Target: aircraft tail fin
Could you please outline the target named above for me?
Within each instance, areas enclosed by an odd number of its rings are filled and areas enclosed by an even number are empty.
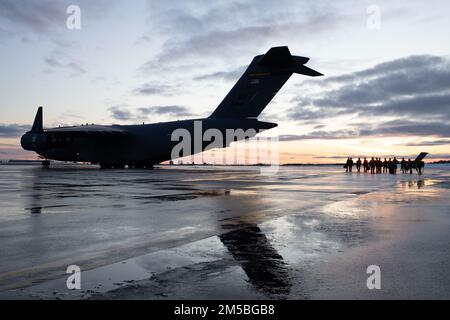
[[[306,57],[292,56],[287,46],[282,47],[272,47],[266,54],[256,56],[238,81],[212,114],[209,118],[257,118],[260,114],[290,77],[293,73],[297,73],[309,76],[322,76],[322,74],[304,65],[310,60]]]
[[[32,127],[31,132],[42,132],[43,130],[43,110],[42,106],[40,106],[36,114],[34,122]]]
[[[414,161],[414,162],[418,162],[423,160],[428,154],[427,152],[421,152],[416,158]]]

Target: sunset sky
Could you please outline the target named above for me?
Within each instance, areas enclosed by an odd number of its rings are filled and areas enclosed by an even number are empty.
[[[113,124],[147,123],[208,116],[231,88],[255,55],[264,53],[272,46],[288,45],[292,54],[310,57],[309,66],[326,75],[320,78],[311,78],[294,74],[263,113],[260,119],[280,124],[274,132],[280,136],[280,162],[335,162],[347,156],[411,156],[423,151],[429,152],[432,159],[450,159],[450,2],[433,0],[423,1],[305,1],[293,0],[271,1],[260,0],[250,1],[150,1],[138,0],[128,1],[96,0],[92,1],[0,0],[0,159],[17,158],[36,158],[35,154],[22,151],[19,145],[20,135],[30,127],[38,105],[44,106],[44,125],[48,127],[86,123]],[[77,4],[81,10],[81,30],[71,30],[66,27],[67,6]]]

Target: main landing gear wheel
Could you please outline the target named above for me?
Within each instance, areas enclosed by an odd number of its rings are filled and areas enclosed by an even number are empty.
[[[135,163],[131,164],[128,164],[128,168],[131,169],[153,169],[153,164],[151,163],[146,163],[148,164],[142,163]]]
[[[101,163],[99,164],[101,169],[121,169],[125,168],[125,164],[111,164]]]
[[[48,160],[43,160],[41,163],[43,167],[44,167],[48,168],[50,165],[50,161]]]

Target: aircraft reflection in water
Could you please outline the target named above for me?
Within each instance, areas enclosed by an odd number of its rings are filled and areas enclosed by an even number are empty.
[[[215,148],[226,148],[233,142],[254,137],[258,133],[276,127],[277,123],[263,122],[256,119],[291,76],[294,73],[310,76],[321,76],[322,74],[305,66],[309,58],[292,55],[287,47],[273,47],[266,54],[256,56],[238,81],[211,115],[206,118],[141,125],[114,125],[110,126],[92,125],[43,129],[43,108],[39,108],[31,131],[22,136],[21,145],[26,150],[35,151],[43,158],[63,161],[97,163],[103,168],[150,168],[155,164],[172,159],[191,155]],[[182,130],[191,136],[189,147],[176,154],[172,152],[180,142],[180,137],[173,136],[175,130]],[[234,131],[235,135],[231,142],[228,134],[229,130]],[[214,135],[208,140],[205,134],[207,132]],[[49,165],[48,160],[44,160],[43,165]],[[246,134],[235,134],[242,131]],[[221,140],[215,135],[220,135]]]
[[[289,275],[289,269],[283,258],[271,244],[269,240],[258,225],[266,220],[259,207],[262,202],[257,196],[253,195],[248,198],[240,198],[230,199],[234,194],[229,189],[225,189],[212,199],[216,208],[221,208],[224,214],[217,217],[218,231],[218,238],[234,259],[242,268],[248,278],[248,282],[257,289],[269,296],[274,295],[281,297],[289,295],[292,285]],[[78,169],[71,168],[48,171],[41,168],[35,168],[32,172],[30,191],[25,197],[24,207],[27,212],[37,216],[33,221],[33,233],[38,234],[42,233],[40,221],[45,217],[40,214],[45,214],[47,209],[62,207],[70,212],[77,213],[72,206],[78,202],[73,202],[74,198],[83,198],[83,208],[88,207],[97,202],[104,202],[104,197],[115,198],[119,190],[114,189],[110,192],[100,193],[93,192],[89,189],[81,189],[75,192],[73,186],[95,179],[101,184],[109,184],[109,180],[103,180],[108,172],[94,170],[96,176],[82,175],[83,180],[74,182],[71,177]],[[167,179],[163,190],[178,190],[184,188],[183,181]],[[193,197],[188,199],[193,199],[198,190],[204,190],[201,184],[194,186],[191,190]],[[149,197],[154,196],[161,186],[156,190],[146,190]],[[160,180],[161,176],[149,175],[149,181]],[[134,201],[120,195],[121,202],[126,202]],[[70,243],[75,242],[70,237],[76,236],[76,233],[66,239]],[[40,242],[37,238],[32,246],[40,246]],[[165,200],[159,200],[159,204]],[[149,207],[150,213],[153,207]],[[84,223],[81,219],[78,223]]]
[[[249,282],[257,288],[263,290],[266,294],[289,295],[291,284],[289,280],[288,271],[287,267],[283,260],[282,256],[272,247],[268,239],[257,225],[238,226],[240,229],[219,235],[221,241],[237,262],[239,262],[249,279]]]
[[[28,201],[25,205],[25,210],[31,214],[35,214],[37,215],[42,213],[43,199],[42,201],[43,194],[41,191],[41,184],[46,182],[41,180],[41,176],[42,168],[36,168],[36,170],[33,170],[33,174],[31,180],[32,180],[31,184],[31,188],[29,189],[31,193],[27,197]]]
[[[292,285],[289,274],[288,265],[284,262],[283,258],[272,245],[267,237],[258,225],[259,224],[274,217],[263,208],[265,206],[261,192],[256,194],[251,194],[249,198],[241,198],[237,197],[233,199],[219,197],[215,199],[215,203],[218,208],[226,208],[235,214],[233,218],[227,218],[220,221],[223,232],[218,237],[231,255],[241,266],[248,278],[249,283],[259,290],[270,296],[275,295],[279,298],[289,295]],[[233,196],[233,192],[229,191],[227,194]]]

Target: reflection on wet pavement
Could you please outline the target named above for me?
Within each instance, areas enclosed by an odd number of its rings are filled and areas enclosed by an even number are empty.
[[[239,262],[247,275],[250,283],[269,294],[282,294],[287,295],[291,285],[289,281],[287,267],[283,261],[282,257],[271,245],[266,236],[262,233],[260,228],[256,225],[251,225],[237,230],[222,234],[219,237],[222,242],[235,259]]]
[[[0,269],[0,292],[10,288],[24,287],[25,292],[44,290],[37,296],[46,296],[48,290],[65,291],[58,278],[64,276],[66,265],[79,264],[95,285],[86,285],[92,292],[83,296],[110,294],[112,298],[136,295],[143,298],[174,297],[184,298],[208,296],[213,287],[222,285],[224,289],[217,297],[235,297],[238,291],[242,298],[291,298],[308,296],[303,288],[304,266],[313,261],[325,261],[327,256],[373,242],[384,232],[379,223],[387,214],[378,207],[379,203],[407,203],[411,201],[428,201],[440,195],[434,186],[442,187],[449,179],[442,172],[431,169],[423,176],[380,176],[346,175],[338,168],[281,168],[276,176],[264,176],[253,168],[161,168],[153,171],[129,170],[102,171],[89,167],[65,167],[48,169],[25,167],[0,167],[3,178],[0,182],[0,240],[4,247]],[[39,279],[56,279],[34,289],[27,289]],[[185,278],[184,287],[195,291],[195,296],[180,289],[180,280]],[[117,275],[104,279],[111,270],[120,270]],[[200,242],[205,247],[196,248]],[[104,290],[97,288],[101,282]]]

